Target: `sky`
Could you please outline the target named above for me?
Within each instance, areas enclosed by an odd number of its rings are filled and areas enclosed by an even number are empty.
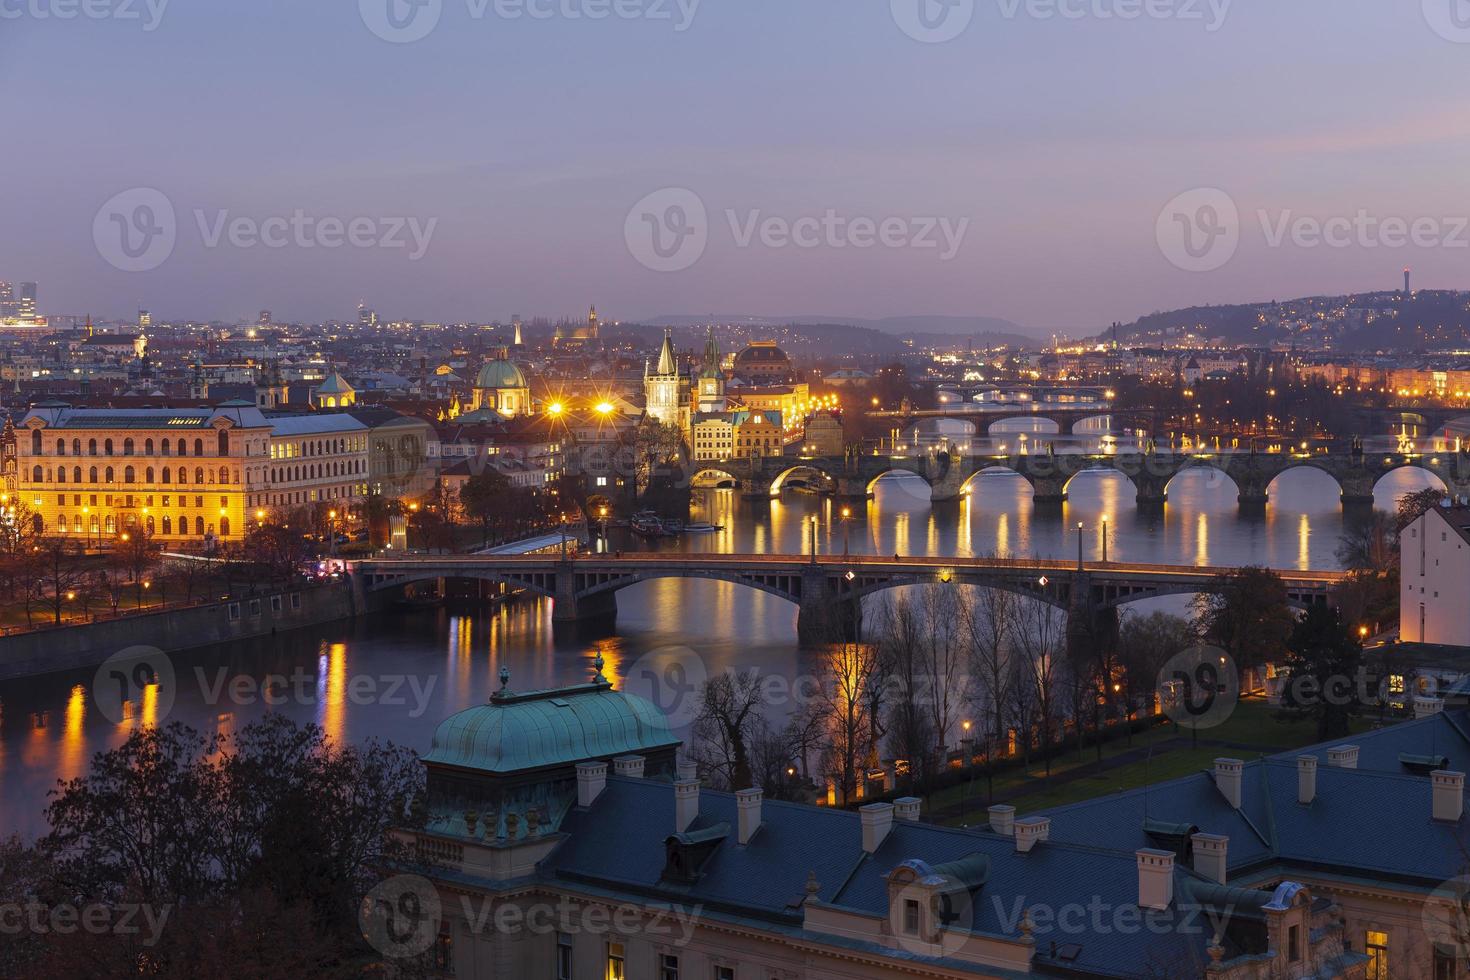
[[[1001,316],[1040,333],[1093,330],[1161,308],[1395,288],[1410,265],[1418,288],[1470,286],[1469,108],[1462,91],[1470,60],[1470,9],[1452,17],[1464,0],[671,0],[0,0],[0,279],[40,282],[42,312],[117,318],[146,307],[158,318],[318,320],[351,317],[364,299],[384,317],[450,321],[582,314],[592,302],[610,319],[699,312],[870,317],[939,314]]]

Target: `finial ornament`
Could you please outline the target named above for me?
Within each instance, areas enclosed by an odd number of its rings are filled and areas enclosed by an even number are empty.
[[[609,683],[604,675],[605,660],[604,660],[600,646],[597,650],[592,664],[595,672],[594,677],[594,683],[603,684]]]
[[[806,894],[814,899],[819,894],[822,887],[817,878],[814,870],[810,870],[808,878],[805,887]]]
[[[508,666],[502,665],[499,670],[498,675],[501,687],[494,695],[495,698],[503,698],[509,696],[510,671]]]

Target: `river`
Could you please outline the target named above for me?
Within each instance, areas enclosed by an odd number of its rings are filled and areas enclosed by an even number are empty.
[[[0,683],[0,834],[43,832],[48,789],[84,772],[92,753],[120,744],[135,725],[176,720],[206,732],[232,730],[271,710],[322,725],[333,737],[356,740],[378,737],[425,751],[440,720],[489,697],[502,664],[511,670],[511,687],[522,690],[585,681],[598,649],[607,661],[606,674],[617,683],[641,657],[665,658],[670,647],[688,646],[713,670],[740,665],[790,677],[808,668],[795,642],[796,608],[774,597],[726,583],[662,580],[621,591],[616,634],[596,641],[553,635],[549,601],[520,601],[497,608],[435,609],[399,613],[170,658],[175,679],[171,708],[145,703],[130,717],[114,723],[89,697],[94,671]],[[1125,477],[1086,472],[1071,485],[1071,500],[1059,511],[1037,512],[1022,478],[1000,473],[977,477],[973,494],[960,503],[931,506],[926,485],[915,477],[888,477],[879,483],[875,498],[843,521],[839,504],[793,491],[774,501],[749,501],[728,490],[698,493],[690,519],[724,526],[722,531],[658,542],[669,550],[796,554],[806,552],[811,518],[818,517],[817,547],[824,553],[1075,556],[1080,522],[1085,556],[1100,559],[1105,518],[1110,560],[1215,565],[1267,564],[1281,568],[1333,568],[1343,521],[1335,482],[1324,473],[1300,468],[1278,479],[1265,514],[1241,515],[1234,486],[1211,470],[1188,471],[1171,485],[1170,503],[1162,513],[1140,513]],[[1378,487],[1378,507],[1391,508],[1400,494],[1428,485],[1428,475],[1406,469],[1386,477]]]

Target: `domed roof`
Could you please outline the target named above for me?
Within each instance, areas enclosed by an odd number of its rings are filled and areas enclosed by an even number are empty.
[[[511,389],[528,387],[526,380],[519,367],[507,359],[497,359],[486,362],[479,372],[475,385],[476,389]]]
[[[747,365],[790,365],[790,357],[773,342],[754,342],[736,354],[735,363],[737,367]]]
[[[424,762],[497,774],[529,771],[676,747],[681,743],[669,730],[666,718],[649,700],[614,691],[604,682],[557,690],[517,694],[499,693],[489,703],[455,714],[440,724]]]

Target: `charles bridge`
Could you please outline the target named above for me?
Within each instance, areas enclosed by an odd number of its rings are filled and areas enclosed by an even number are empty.
[[[852,452],[840,457],[766,457],[691,464],[695,479],[733,481],[745,495],[757,498],[775,496],[789,480],[815,477],[820,488],[842,499],[861,500],[872,496],[877,480],[894,473],[914,474],[929,484],[932,502],[958,501],[970,493],[973,478],[988,471],[1008,470],[1022,476],[1031,485],[1036,505],[1059,505],[1067,499],[1069,483],[1085,472],[1115,472],[1132,480],[1139,508],[1159,507],[1167,503],[1169,484],[1185,471],[1207,468],[1234,482],[1242,508],[1260,508],[1268,504],[1271,483],[1289,470],[1307,468],[1325,472],[1336,480],[1344,508],[1372,508],[1376,484],[1388,474],[1410,466],[1436,475],[1454,498],[1470,498],[1470,453],[1456,450],[1440,453],[1395,452],[1373,453],[1354,443],[1342,449],[1296,453],[1143,451],[1089,454],[1039,452],[998,455],[966,455],[956,449],[943,447],[902,455],[880,455]]]

